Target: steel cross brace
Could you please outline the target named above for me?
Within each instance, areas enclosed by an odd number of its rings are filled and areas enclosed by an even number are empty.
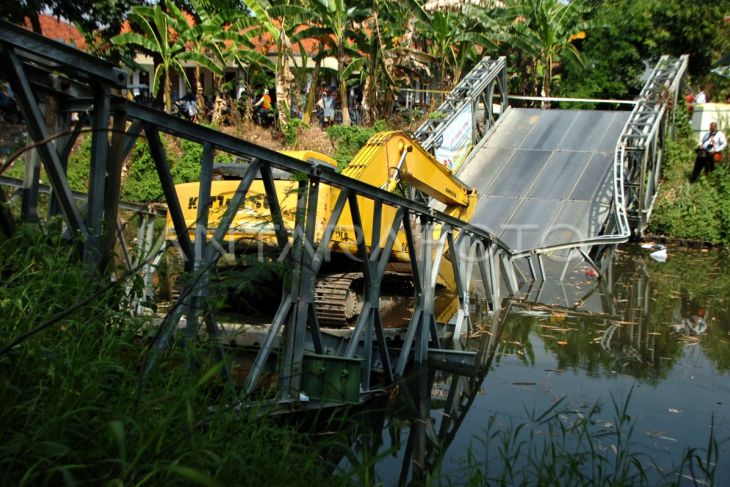
[[[192,246],[180,203],[175,189],[174,184],[164,149],[159,134],[157,127],[151,124],[144,124],[144,128],[148,141],[150,153],[153,159],[168,207],[168,210],[174,226],[178,241],[184,256],[186,270],[191,269],[193,258],[193,251]]]
[[[104,209],[104,197],[106,189],[108,160],[109,156],[109,143],[108,134],[110,111],[110,95],[109,88],[101,84],[94,84],[94,108],[92,114],[92,133],[91,154],[86,224],[89,232],[88,238],[84,249],[84,261],[93,266],[98,266],[102,259],[102,240]],[[117,215],[112,215],[114,221]]]
[[[428,359],[428,343],[430,335],[436,348],[441,348],[440,340],[437,333],[433,311],[435,292],[435,288],[433,284],[433,273],[439,271],[433,264],[433,232],[434,224],[433,219],[421,214],[420,246],[418,256],[422,262],[418,263],[417,253],[410,224],[405,225],[409,253],[411,257],[416,293],[416,305],[410,321],[396,367],[395,377],[403,377],[411,350],[414,347],[414,361],[417,365],[425,363]]]
[[[293,251],[293,262],[294,270],[292,274],[291,297],[293,309],[289,314],[289,323],[284,332],[283,367],[279,378],[280,388],[280,398],[298,400],[301,383],[305,338],[308,318],[312,303],[306,298],[313,293],[312,285],[305,275],[312,264],[313,242],[316,223],[316,213],[319,189],[319,179],[309,179],[299,183],[298,198]],[[321,348],[321,339],[318,334],[318,326],[313,335],[317,347]]]
[[[485,244],[481,241],[476,241],[476,249],[477,262],[485,291],[489,299],[493,315],[497,315],[501,307],[502,297],[501,290],[500,272],[494,267],[499,265],[495,258],[495,251],[493,247],[490,243]]]
[[[215,148],[210,144],[204,144],[201,162],[201,173],[198,197],[199,204],[196,218],[193,263],[193,274],[200,273],[200,277],[192,284],[191,297],[185,306],[185,311],[187,318],[185,337],[188,342],[192,342],[197,337],[199,325],[199,318],[202,313],[209,339],[212,343],[214,355],[218,361],[222,363],[224,374],[227,378],[231,378],[229,367],[225,360],[225,355],[221,338],[220,330],[207,301],[208,287],[208,272],[206,272],[210,260],[216,260],[219,254],[209,255],[208,250],[207,235],[208,219],[211,203],[211,189]],[[230,222],[224,225],[230,228]]]
[[[304,341],[307,328],[310,329],[316,353],[323,353],[322,341],[314,307],[314,290],[316,277],[326,257],[332,236],[350,194],[350,190],[341,190],[318,246],[314,250],[314,240],[317,221],[317,205],[319,189],[319,178],[311,178],[306,182],[301,180],[298,191],[298,206],[294,233],[293,252],[294,270],[289,290],[284,296],[245,383],[244,390],[247,395],[253,392],[280,330],[285,321],[289,323],[285,330],[285,342],[283,356],[283,368],[280,380],[283,399],[297,399],[301,386],[301,370],[304,351]],[[281,218],[277,200],[275,193],[269,196],[270,201],[276,200],[277,205],[270,205],[271,212]],[[275,187],[272,180],[270,185],[263,184],[275,192]],[[282,248],[286,244],[282,237],[279,241]],[[282,224],[274,224],[278,228],[284,228]]]
[[[35,148],[25,153],[25,169],[23,181],[22,199],[21,206],[21,221],[36,223],[39,221],[38,203],[40,168],[40,164],[38,156],[38,152]]]
[[[381,239],[380,221],[382,214],[382,202],[377,200],[374,207],[373,232],[370,257],[365,246],[365,236],[362,231],[356,231],[358,256],[363,266],[363,273],[365,278],[363,307],[345,352],[345,357],[354,358],[363,330],[367,331],[364,345],[363,380],[363,390],[369,390],[372,358],[372,351],[373,331],[377,340],[380,357],[383,368],[385,382],[389,385],[393,380],[392,368],[379,307],[380,290],[386,267],[389,260],[398,231],[403,223],[407,210],[398,207],[383,247],[378,246]],[[352,221],[355,229],[362,229],[362,222],[357,197],[353,194],[349,199]]]
[[[68,160],[73,147],[79,136],[83,127],[88,119],[84,113],[75,124],[73,128],[68,135],[61,136],[55,140],[55,144],[59,159],[65,172],[67,170]],[[64,112],[59,112],[56,116],[56,124],[55,131],[57,135],[70,130],[70,118],[68,113]],[[61,214],[58,202],[52,194],[49,199],[49,204],[48,215],[51,217]]]
[[[471,330],[471,326],[469,292],[469,286],[473,269],[474,261],[474,245],[470,238],[462,233],[456,241],[454,240],[453,233],[449,232],[448,237],[449,253],[456,283],[459,302],[459,307],[455,320],[453,338],[453,345],[456,350],[462,350],[464,345],[462,341],[462,335],[465,326],[468,334]],[[466,255],[463,252],[465,249]]]
[[[104,233],[102,249],[102,257],[99,268],[103,271],[108,269],[111,263],[118,219],[118,213],[121,189],[121,175],[123,163],[129,154],[142,129],[141,123],[135,122],[127,129],[127,121],[125,112],[114,111],[113,116],[113,123],[112,136],[108,159],[106,189],[104,196]]]
[[[300,266],[294,265],[289,289],[284,292],[281,302],[268,331],[245,381],[243,395],[248,396],[254,391],[278,336],[281,328],[286,321],[292,322],[291,311],[299,292],[300,277],[299,272]],[[270,168],[267,163],[262,175],[270,210],[277,234],[279,249],[285,249],[288,245],[288,238],[284,227],[275,187]],[[293,263],[301,262],[301,255],[297,258],[302,237],[306,206],[306,194],[307,190],[306,181],[300,181],[297,193],[297,209],[293,239],[294,254]],[[287,344],[290,354],[294,344]],[[281,384],[286,385],[282,376]]]
[[[53,187],[57,191],[53,192],[58,201],[67,224],[75,231],[79,231],[84,238],[89,236],[86,226],[74,202],[73,195],[66,179],[63,166],[56,150],[46,142],[50,137],[50,133],[24,70],[22,63],[13,49],[6,46],[0,55],[3,63],[6,67],[5,72],[9,79],[15,93],[17,102],[27,124],[29,134],[34,141],[39,144],[37,149]]]
[[[205,246],[205,264],[200,266],[200,270],[192,275],[192,282],[187,284],[176,301],[171,310],[162,321],[153,349],[153,353],[145,366],[145,373],[149,372],[155,365],[157,356],[163,349],[167,348],[182,315],[189,295],[193,293],[199,280],[204,279],[205,275],[218,259],[220,255],[219,250],[226,234],[239,208],[243,203],[246,194],[262,163],[258,160],[254,160],[247,169],[239,183],[238,187],[215,232],[211,243]],[[169,171],[167,167],[159,136],[154,127],[150,126],[145,126],[151,152],[162,181],[166,169],[169,178]],[[172,213],[175,230],[179,243],[186,237],[189,246],[190,241],[187,227],[184,222],[178,200],[170,179],[169,183],[172,188],[172,194],[166,191],[165,194],[168,199],[168,208],[172,209],[177,204],[179,221],[175,222],[176,214]],[[183,251],[188,267],[192,267],[194,256],[192,251],[188,254]],[[211,321],[208,327],[218,327]],[[209,210],[209,205],[205,205],[206,215]],[[207,319],[214,319],[209,315]],[[205,206],[201,201],[200,206]]]

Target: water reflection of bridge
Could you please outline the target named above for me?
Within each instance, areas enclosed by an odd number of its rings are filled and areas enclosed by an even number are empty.
[[[595,264],[618,244],[641,232],[648,221],[659,178],[663,147],[687,59],[661,58],[630,113],[521,110],[509,109],[505,59],[484,59],[461,81],[438,110],[442,116],[430,119],[414,135],[428,151],[436,151],[450,123],[465,113],[471,113],[471,143],[475,148],[458,173],[478,190],[480,199],[472,222],[461,221],[425,203],[376,188],[308,162],[298,160],[122,98],[127,75],[109,63],[3,22],[0,26],[0,56],[39,157],[27,158],[20,219],[31,222],[38,214],[40,162],[50,180],[52,195],[48,214],[62,216],[69,232],[81,234],[83,261],[89,268],[107,272],[114,253],[123,162],[142,133],[146,138],[190,279],[162,323],[145,371],[153,371],[156,359],[170,347],[176,334],[187,344],[205,335],[207,347],[220,359],[227,353],[220,323],[209,302],[209,271],[217,265],[227,231],[254,180],[262,180],[279,249],[287,249],[292,275],[285,287],[280,306],[258,346],[240,394],[243,401],[259,394],[262,375],[270,369],[278,379],[275,401],[284,407],[321,407],[326,401],[307,390],[313,363],[336,368],[348,363],[356,403],[392,384],[411,367],[431,363],[440,367],[477,367],[483,356],[461,345],[475,328],[470,321],[471,295],[482,295],[492,316],[499,316],[504,298],[518,294],[522,283],[545,281],[551,271],[563,277],[586,264],[601,276],[606,271]],[[357,264],[364,277],[364,311],[341,344],[331,345],[315,317],[314,285],[341,213],[348,210],[356,229],[366,220],[377,222],[369,249],[361,232],[356,232]],[[220,151],[250,161],[212,239],[206,233],[209,206],[200,204],[194,242],[189,235],[174,186],[161,133],[202,145],[199,201],[208,201],[215,153]],[[410,320],[398,340],[389,339],[380,311],[380,287],[396,232],[405,232],[414,286]],[[69,187],[66,171],[70,150],[83,130],[91,134],[90,181],[84,208],[78,206]],[[453,277],[458,312],[450,327],[437,328],[434,305],[437,277],[445,268]],[[285,229],[272,169],[283,171],[298,182],[296,228]],[[317,209],[322,184],[339,189],[339,197],[320,241],[314,241],[315,227],[321,224]],[[2,230],[11,233],[16,222],[13,213],[1,211]],[[53,128],[48,125],[40,104],[56,114]],[[121,278],[136,274],[140,269],[127,259],[128,270]],[[394,208],[394,218],[384,222],[383,206]],[[500,110],[495,110],[495,94],[501,95]],[[146,266],[156,255],[140,261]],[[153,248],[151,240],[141,247]]]
[[[421,367],[398,383],[397,397],[355,416],[359,434],[346,458],[340,461],[338,469],[345,472],[352,463],[385,457],[386,453],[398,458],[395,468],[392,458],[387,465],[370,464],[369,479],[384,481],[386,485],[420,485],[435,474],[458,436],[462,438],[458,451],[450,451],[452,457],[465,458],[463,438],[477,440],[484,431],[462,431],[468,414],[480,416],[478,423],[486,427],[489,417],[482,408],[476,412],[471,410],[480,396],[488,404],[495,388],[490,385],[490,374],[495,373],[495,364],[505,355],[528,357],[529,334],[538,333],[551,354],[556,356],[559,370],[581,369],[592,375],[627,375],[651,384],[666,376],[680,357],[686,341],[662,317],[675,314],[684,306],[678,299],[673,310],[657,310],[652,295],[651,277],[642,255],[626,254],[616,259],[612,253],[603,264],[607,277],[602,280],[576,274],[567,280],[552,280],[524,286],[519,295],[508,300],[497,318],[483,324],[483,334],[471,338],[467,347],[477,352],[476,367],[467,373]],[[473,306],[473,322],[480,323],[479,306]]]

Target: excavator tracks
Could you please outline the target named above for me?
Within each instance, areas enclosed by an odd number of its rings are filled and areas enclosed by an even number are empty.
[[[329,274],[316,282],[314,301],[318,323],[321,327],[339,328],[354,324],[363,307],[363,274],[358,272]],[[379,307],[382,314],[387,314],[406,299],[413,296],[414,288],[410,273],[387,271],[383,278]]]
[[[350,323],[360,312],[362,308],[362,301],[359,295],[352,287],[354,282],[363,279],[363,273],[340,273],[329,275],[317,281],[315,289],[314,302],[319,325],[325,327],[342,327]]]

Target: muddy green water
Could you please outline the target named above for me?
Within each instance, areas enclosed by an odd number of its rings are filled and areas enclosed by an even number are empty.
[[[571,412],[555,419],[566,427],[589,415],[595,451],[610,458],[617,446],[615,438],[605,432],[613,431],[617,424],[613,401],[621,405],[628,400],[628,413],[634,426],[629,448],[647,471],[649,485],[666,482],[662,475],[676,465],[687,447],[707,448],[712,423],[720,448],[715,477],[717,485],[730,485],[730,278],[728,253],[670,249],[666,263],[654,262],[646,250],[623,246],[602,286],[595,278],[579,273],[564,283],[549,283],[524,289],[523,299],[513,303],[505,318],[484,331],[482,342],[473,339],[472,348],[484,347],[491,333],[493,352],[484,376],[469,379],[442,372],[426,371],[402,385],[397,396],[361,416],[362,425],[353,436],[351,458],[372,462],[371,478],[358,480],[392,485],[405,484],[429,475],[439,484],[465,485],[476,469],[493,478],[502,474],[498,439],[487,441],[488,435],[507,433],[523,422],[534,437],[526,442],[539,450],[549,436],[548,427],[533,420],[561,398],[560,408]],[[529,457],[522,452],[514,455],[512,461],[518,473]],[[341,459],[338,470],[347,470],[353,460]]]

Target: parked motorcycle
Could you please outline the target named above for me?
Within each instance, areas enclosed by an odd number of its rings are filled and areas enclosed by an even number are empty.
[[[253,119],[254,123],[266,128],[273,126],[276,120],[275,114],[273,110],[264,110],[257,107],[254,108]]]
[[[180,118],[191,121],[196,122],[198,121],[198,112],[195,99],[191,97],[184,97],[175,101],[172,108],[172,114]]]

